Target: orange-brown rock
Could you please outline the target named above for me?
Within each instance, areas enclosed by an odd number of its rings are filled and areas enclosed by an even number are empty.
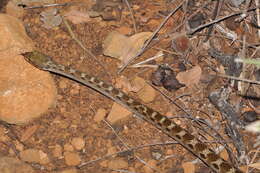
[[[45,164],[49,163],[50,161],[47,154],[40,150],[34,149],[29,149],[25,150],[21,152],[20,153],[21,160],[22,160],[26,162],[34,163]]]
[[[1,58],[0,65],[1,72],[0,75],[0,119],[9,123],[16,124],[22,124],[32,120],[33,119],[38,117],[45,112],[46,112],[49,107],[54,104],[56,96],[56,88],[53,80],[49,73],[39,70],[34,67],[28,63],[23,59],[23,56],[17,55],[17,56]]]
[[[105,118],[107,111],[104,109],[101,108],[99,109],[98,110],[94,117],[94,121],[96,122],[100,122]]]
[[[30,51],[33,49],[34,45],[32,40],[28,37],[26,33],[23,25],[21,21],[18,19],[12,16],[0,13],[0,59],[2,59],[2,56],[6,55],[11,57],[25,52]]]
[[[18,6],[19,3],[22,3],[16,0],[11,0],[11,2],[10,0],[6,6],[6,13],[12,16],[19,18],[19,17],[23,17],[25,13],[25,9],[21,7]]]
[[[33,50],[33,42],[26,34],[22,23],[14,17],[0,13],[0,67],[1,71],[0,76],[0,120],[2,120],[12,124],[22,124],[27,122],[42,115],[48,108],[54,104],[56,96],[56,88],[53,80],[49,73],[39,70],[24,60],[23,56],[19,55],[19,54]]]
[[[78,137],[74,137],[71,142],[72,146],[77,150],[82,150],[84,148],[85,144],[84,138]]]
[[[81,160],[81,159],[78,153],[74,152],[64,152],[64,156],[65,162],[68,166],[75,166],[80,164]]]

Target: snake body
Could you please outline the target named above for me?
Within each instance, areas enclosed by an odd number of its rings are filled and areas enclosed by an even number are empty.
[[[204,143],[202,142],[194,136],[171,120],[167,117],[152,109],[140,103],[123,92],[97,78],[68,67],[55,63],[50,57],[42,53],[37,51],[29,52],[23,54],[26,60],[39,69],[51,72],[71,79],[93,89],[97,91],[118,103],[126,108],[133,113],[141,117],[158,128],[164,133],[175,140],[186,149],[198,158],[209,167],[216,172],[221,173],[242,173],[242,171],[237,168],[233,165],[223,159],[212,150]]]

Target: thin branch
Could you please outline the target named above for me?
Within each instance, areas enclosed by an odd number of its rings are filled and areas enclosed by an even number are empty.
[[[133,11],[128,1],[129,0],[124,0],[124,1],[126,4],[128,8],[131,15],[131,16],[133,23],[135,33],[137,33],[137,30],[136,23]]]
[[[121,73],[128,65],[129,64],[132,62],[144,52],[146,48],[154,38],[156,35],[160,30],[173,14],[175,14],[178,9],[180,9],[180,8],[183,4],[183,2],[173,10],[164,20],[153,33],[149,40],[147,41],[146,42],[142,49],[134,56],[125,64],[119,69],[118,73]]]
[[[202,30],[203,29],[212,25],[213,24],[218,23],[227,19],[231,17],[239,15],[243,13],[243,11],[238,12],[233,14],[230,14],[230,15],[222,17],[218,19],[214,20],[210,22],[200,26],[187,32],[187,35],[192,35],[197,32]],[[248,12],[254,11],[258,8],[260,7],[255,7],[255,8],[248,9],[247,12]]]
[[[110,123],[105,120],[103,120],[106,124],[109,128],[110,127],[113,132],[124,146],[129,150],[130,150],[130,146],[129,148],[128,144],[126,144],[123,140],[117,133]],[[137,156],[133,156],[135,157],[142,163],[151,169],[157,172],[161,172],[155,168],[151,166],[146,162],[144,160]]]
[[[89,55],[104,69],[104,71],[110,78],[111,79],[112,77],[108,70],[106,68],[96,57],[90,50],[86,48],[80,40],[76,37],[71,28],[69,24],[65,18],[63,16],[62,18],[63,20],[65,25],[68,30],[69,33],[73,40],[75,40],[78,45]]]
[[[222,6],[223,1],[222,0],[218,0],[215,5],[214,12],[213,10],[212,20],[215,20],[219,14],[220,11]],[[205,42],[209,40],[207,39],[209,39],[211,34],[214,29],[214,25],[211,25],[208,30],[207,35],[204,41]]]
[[[260,85],[260,81],[257,81],[246,79],[241,78],[227,75],[223,74],[218,74],[216,75],[222,77],[235,80],[240,81],[241,81],[254,84]]]
[[[130,67],[139,67],[139,66],[144,64],[148,62],[156,59],[159,58],[164,55],[163,53],[159,53],[159,54],[145,60],[141,62],[135,64]]]
[[[250,7],[251,1],[252,0],[246,0],[245,10],[244,8],[242,15],[241,13],[241,17],[235,20],[235,22],[240,22],[248,16],[248,8]]]
[[[257,24],[259,28],[260,25],[260,7],[259,0],[255,0],[256,5],[258,8],[256,10],[257,20]],[[260,29],[258,29],[258,36],[260,40]]]
[[[150,147],[160,145],[167,145],[178,144],[178,143],[174,141],[169,141],[171,142],[160,143],[156,143],[144,145],[139,146],[128,149],[123,150],[121,151],[106,155],[106,156],[101,157],[94,160],[91,160],[87,162],[82,163],[78,166],[76,167],[81,168],[87,165],[92,164],[99,161],[109,158],[113,156],[122,154],[127,152],[134,151],[148,147]]]
[[[27,6],[26,4],[19,4],[17,5],[27,10],[28,9],[34,9],[43,8],[52,7],[63,6],[67,6],[72,4],[74,2],[66,2],[68,3],[63,3],[59,4],[55,3],[57,4],[48,4],[36,6],[32,6],[28,7]]]

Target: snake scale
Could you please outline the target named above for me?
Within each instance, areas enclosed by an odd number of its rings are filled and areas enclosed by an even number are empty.
[[[222,173],[242,173],[242,171],[237,168],[233,165],[223,159],[218,155],[204,143],[191,134],[187,131],[165,116],[154,110],[140,103],[127,95],[127,94],[100,80],[95,77],[91,76],[71,68],[55,63],[49,56],[37,51],[33,51],[22,54],[27,61],[39,69],[51,72],[68,78],[80,83],[97,91],[118,103],[126,108],[133,113],[141,117],[158,128],[164,133],[175,140],[186,149],[198,158],[215,172]]]

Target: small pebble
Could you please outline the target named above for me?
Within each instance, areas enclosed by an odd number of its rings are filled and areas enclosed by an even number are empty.
[[[65,163],[69,166],[76,166],[80,164],[81,163],[81,159],[79,155],[77,154],[79,153],[71,152],[65,152],[64,155]]]
[[[72,139],[71,143],[76,150],[80,150],[84,148],[85,144],[85,143],[84,139],[79,137],[76,137]]]
[[[103,120],[104,120],[105,117],[107,113],[108,112],[104,109],[100,108],[99,110],[98,108],[96,115],[95,113],[94,120],[95,122],[99,122]]]
[[[74,151],[74,149],[72,145],[67,143],[67,144],[64,145],[64,150],[67,151]]]
[[[25,150],[21,152],[20,153],[21,160],[25,161],[26,162],[34,163],[45,164],[49,163],[50,161],[47,155],[47,154],[40,150],[34,149],[28,149],[26,150]]]

